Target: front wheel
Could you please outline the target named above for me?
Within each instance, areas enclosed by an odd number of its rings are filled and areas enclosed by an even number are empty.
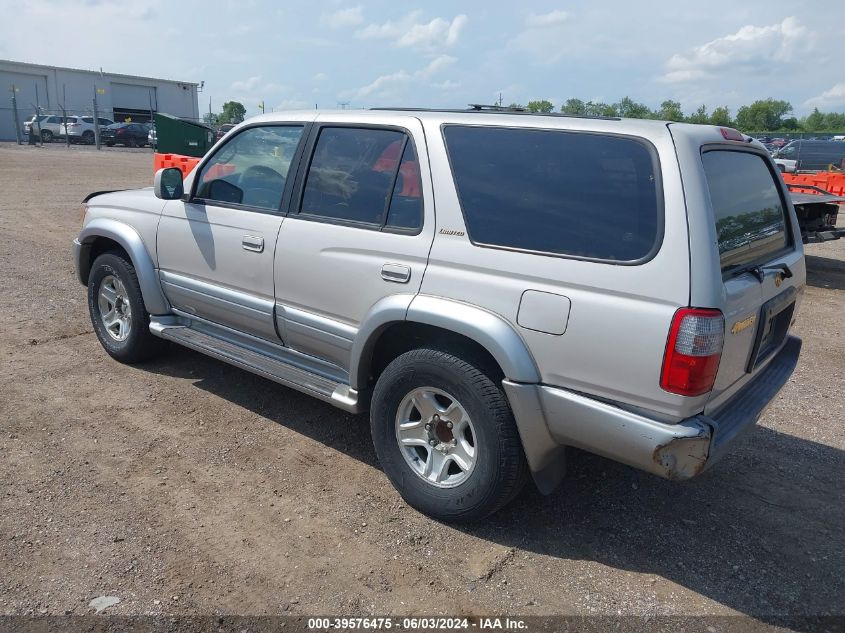
[[[42,130],[41,134],[42,142],[46,143],[50,143],[53,139],[53,135],[51,131],[47,130]]]
[[[448,521],[463,521],[483,518],[501,508],[518,494],[527,480],[527,464],[510,407],[500,385],[479,367],[451,353],[436,349],[416,349],[402,355],[390,363],[379,378],[373,393],[371,412],[371,429],[376,452],[382,467],[396,489],[411,506],[435,518]]]
[[[163,341],[152,335],[149,330],[149,315],[146,311],[134,267],[121,252],[114,251],[98,256],[92,266],[88,283],[88,306],[94,330],[101,344],[108,354],[120,362],[133,363],[150,359],[159,353],[163,346]]]

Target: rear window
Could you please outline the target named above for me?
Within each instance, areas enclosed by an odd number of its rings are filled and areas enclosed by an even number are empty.
[[[659,168],[655,152],[643,141],[617,136],[544,130],[466,126],[445,126],[444,133],[457,189],[470,238],[476,244],[566,256],[622,262],[633,262],[647,258],[657,247],[661,233],[662,199],[658,192]]]
[[[704,153],[702,157],[715,218],[722,271],[727,271],[769,259],[788,245],[784,207],[772,173],[763,157],[747,152],[719,150]]]

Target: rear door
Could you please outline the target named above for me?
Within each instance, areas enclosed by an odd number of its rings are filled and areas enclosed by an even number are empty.
[[[804,264],[800,238],[791,219],[794,214],[770,160],[763,153],[736,146],[715,145],[702,147],[701,156],[709,200],[710,220],[715,228],[721,291],[715,306],[721,309],[725,317],[725,343],[714,389],[705,411],[710,411],[718,407],[764,367],[785,342],[804,283]]]
[[[313,128],[289,212],[279,234],[275,260],[276,312],[280,331],[287,346],[334,363],[348,370],[352,343],[365,316],[378,301],[393,294],[415,295],[419,290],[433,236],[433,208],[424,135],[418,119],[407,117],[386,120],[384,125],[354,123],[339,116],[326,120],[322,114]]]

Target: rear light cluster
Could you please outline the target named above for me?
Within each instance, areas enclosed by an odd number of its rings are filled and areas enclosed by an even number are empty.
[[[675,313],[671,326],[664,357],[660,384],[663,389],[669,392],[685,396],[697,396],[712,390],[720,362],[724,341],[724,317],[720,311],[711,309],[683,308]]]

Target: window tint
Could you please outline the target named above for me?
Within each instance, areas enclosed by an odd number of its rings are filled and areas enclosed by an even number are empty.
[[[86,123],[93,124],[93,117],[81,117],[81,121],[85,122]]]
[[[268,126],[249,128],[228,140],[204,167],[199,177],[196,196],[207,200],[251,206],[275,211],[279,210],[287,176],[302,133],[302,126]]]
[[[703,154],[702,159],[708,183],[712,207],[714,212],[722,271],[752,263],[764,261],[788,245],[783,204],[773,177],[763,158],[750,153],[733,151],[711,151]]]
[[[412,230],[421,228],[422,224],[423,210],[419,162],[412,143],[408,141],[405,146],[394,187],[385,225],[391,228]],[[398,143],[395,151],[396,155],[400,150]]]
[[[542,130],[457,126],[447,126],[444,132],[456,184],[470,237],[475,243],[571,256],[632,262],[647,256],[656,244],[660,223],[660,207],[656,184],[656,161],[644,143],[630,139],[603,135]]]
[[[397,171],[400,153],[407,138],[402,132],[380,129],[339,128],[323,128],[320,133],[306,179],[301,206],[301,213],[377,225],[383,225],[393,189],[399,185]]]

